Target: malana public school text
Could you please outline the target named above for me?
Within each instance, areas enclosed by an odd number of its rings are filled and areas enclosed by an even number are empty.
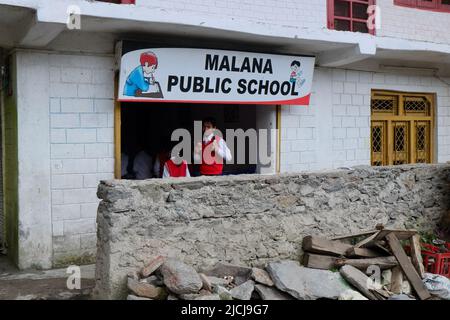
[[[233,81],[229,78],[216,78],[197,76],[184,76],[168,75],[167,90],[170,93],[174,88],[178,88],[183,93],[191,92],[196,93],[220,93],[229,94],[233,89]],[[257,73],[262,74],[273,74],[272,59],[254,58],[245,57],[239,64],[235,55],[230,58],[226,55],[221,58],[217,55],[206,54],[205,61],[205,71],[217,71]],[[281,82],[276,80],[239,79],[235,89],[238,94],[265,95],[269,95],[298,96],[299,94],[296,90],[295,83],[288,81]]]

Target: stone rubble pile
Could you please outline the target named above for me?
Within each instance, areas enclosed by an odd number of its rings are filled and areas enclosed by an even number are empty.
[[[408,258],[401,247],[396,246],[397,238],[410,239],[413,248],[417,233],[413,230],[390,230],[379,227],[378,229],[354,235],[338,237],[341,241],[334,239],[330,240],[318,237],[308,236],[303,239],[303,248],[305,252],[302,266],[298,261],[286,260],[270,262],[264,268],[248,267],[219,262],[211,269],[198,272],[191,266],[177,259],[158,256],[153,259],[140,270],[130,273],[127,280],[128,295],[127,300],[288,300],[296,299],[301,300],[329,299],[350,300],[411,300],[432,298],[422,281],[424,274],[422,262],[413,254]],[[364,236],[363,240],[353,245],[346,243],[343,239],[360,238]],[[378,282],[371,275],[377,275],[377,267],[379,276]],[[390,252],[386,244],[386,238],[391,246]]]
[[[198,273],[194,268],[176,259],[158,256],[138,272],[133,272],[128,275],[127,284],[129,292],[126,300],[178,300],[252,300],[256,299],[271,300],[290,300],[294,297],[276,288],[277,284],[272,281],[272,276],[265,270],[257,268],[252,268],[224,263],[217,263],[213,269]],[[277,266],[273,266],[276,273]]]
[[[348,285],[338,272],[306,268],[300,265],[298,261],[287,260],[269,263],[265,269],[244,267],[225,263],[218,263],[213,269],[199,273],[192,267],[176,259],[158,256],[139,272],[133,272],[128,275],[127,284],[129,292],[127,300],[242,300],[291,300],[295,299],[306,300],[325,298],[332,299],[343,299],[349,296],[353,299],[366,299]]]

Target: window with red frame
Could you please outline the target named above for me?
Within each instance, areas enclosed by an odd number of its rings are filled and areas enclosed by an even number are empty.
[[[435,11],[442,12],[450,12],[450,0],[394,0],[394,4],[402,6],[415,8]]]
[[[328,28],[333,30],[344,31],[360,32],[364,33],[375,34],[375,28],[369,30],[367,22],[369,18],[368,7],[375,4],[375,0],[328,0]]]

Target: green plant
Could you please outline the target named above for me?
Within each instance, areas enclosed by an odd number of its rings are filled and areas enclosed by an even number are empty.
[[[433,244],[433,240],[437,239],[436,235],[432,233],[428,232],[421,232],[423,233],[419,233],[421,242],[424,243],[429,244]]]

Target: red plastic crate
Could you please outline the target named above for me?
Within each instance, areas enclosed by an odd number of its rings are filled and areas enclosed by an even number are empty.
[[[440,253],[440,249],[437,247],[429,244],[421,243],[422,249],[421,253],[422,253],[424,267],[426,272],[442,275],[450,278],[450,252],[446,253]],[[446,248],[450,249],[450,243],[446,243],[445,246]]]

